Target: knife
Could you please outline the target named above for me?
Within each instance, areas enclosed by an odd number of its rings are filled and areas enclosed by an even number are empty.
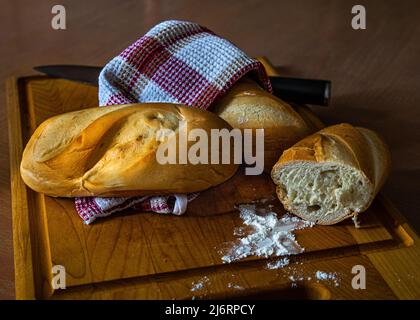
[[[271,76],[270,79],[273,89],[274,94],[285,101],[300,104],[310,104],[324,106],[328,106],[330,101],[331,93],[331,81],[327,80],[304,79],[298,78],[291,78],[275,76]],[[69,65],[47,65],[34,67],[34,70],[45,74],[51,77],[61,78],[86,83],[91,85],[98,86],[98,80],[99,74],[103,67],[97,66]]]

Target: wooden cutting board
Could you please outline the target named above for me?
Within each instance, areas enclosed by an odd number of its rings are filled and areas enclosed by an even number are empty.
[[[85,225],[76,213],[72,199],[54,198],[37,193],[26,187],[20,177],[19,168],[22,151],[32,132],[44,120],[60,113],[97,106],[97,88],[70,81],[39,76],[30,76],[7,81],[10,152],[16,296],[19,299],[177,299],[206,298],[256,298],[373,299],[420,298],[420,280],[419,273],[420,253],[417,236],[395,208],[383,196],[379,196],[368,211],[361,216],[362,228],[356,230],[350,220],[334,226],[318,226],[296,232],[297,240],[305,249],[305,253],[291,257],[291,264],[283,269],[268,270],[267,263],[275,259],[254,257],[229,264],[222,263],[220,250],[235,239],[234,228],[242,224],[234,205],[270,198],[275,206],[274,210],[280,214],[284,213],[280,203],[275,198],[274,186],[268,176],[244,176],[242,170],[230,180],[219,186],[201,193],[198,199],[192,202],[184,216],[178,217],[130,211],[99,220],[90,225]],[[352,267],[360,264],[366,268],[366,290],[355,290],[352,286]],[[66,271],[66,289],[54,290],[51,285],[53,265],[63,265]],[[314,275],[317,271],[336,272],[340,283],[317,280]],[[261,59],[270,75],[275,75],[276,71],[267,60]],[[201,281],[205,284],[201,290],[192,291],[193,284]]]

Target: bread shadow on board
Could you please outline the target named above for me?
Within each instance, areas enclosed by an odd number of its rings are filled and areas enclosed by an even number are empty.
[[[274,211],[281,213],[285,212],[275,193],[275,186],[268,174],[264,173],[260,175],[244,175],[245,168],[241,166],[233,177],[219,185],[200,192],[197,198],[190,202],[184,217],[202,217],[215,216],[236,213],[238,205],[243,204],[257,202],[262,202],[266,205],[272,205]],[[135,209],[115,214],[118,215],[130,215],[139,211]]]
[[[211,216],[231,213],[237,211],[236,207],[241,204],[250,203],[257,201],[269,202],[280,207],[281,205],[277,199],[275,191],[275,186],[268,174],[264,173],[260,175],[245,175],[245,169],[242,165],[237,172],[232,178],[217,186],[206,190],[200,193],[197,199],[196,199],[189,204],[186,214],[193,216]]]

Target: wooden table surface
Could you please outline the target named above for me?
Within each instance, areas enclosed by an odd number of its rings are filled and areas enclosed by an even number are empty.
[[[330,79],[333,83],[333,102],[331,108],[315,108],[326,124],[345,121],[375,129],[383,135],[390,145],[393,157],[393,168],[384,192],[396,205],[416,229],[420,232],[420,221],[419,206],[416,200],[420,182],[420,59],[420,2],[416,0],[394,1],[363,1],[305,0],[283,1],[278,0],[200,1],[199,5],[194,0],[172,1],[147,0],[143,1],[59,1],[67,9],[67,30],[57,31],[51,28],[51,8],[57,1],[34,1],[2,0],[0,15],[1,42],[0,47],[0,120],[1,124],[0,153],[0,299],[14,298],[13,254],[12,240],[7,125],[5,106],[5,79],[9,76],[27,75],[32,73],[31,68],[36,65],[60,63],[102,65],[160,21],[170,19],[180,19],[198,22],[229,39],[251,55],[264,55],[281,68],[281,72],[286,75]],[[364,4],[367,10],[367,30],[356,31],[351,28],[351,7],[356,4]]]

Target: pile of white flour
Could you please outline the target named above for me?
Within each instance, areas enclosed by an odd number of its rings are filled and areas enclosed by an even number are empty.
[[[266,208],[259,208],[254,204],[245,204],[238,207],[243,224],[249,228],[240,227],[235,230],[234,234],[239,236],[237,243],[234,244],[223,253],[222,260],[227,263],[245,258],[249,256],[259,256],[263,257],[276,256],[284,256],[301,253],[305,250],[298,243],[295,238],[293,231],[313,226],[314,224],[286,214],[279,219],[276,213]]]

